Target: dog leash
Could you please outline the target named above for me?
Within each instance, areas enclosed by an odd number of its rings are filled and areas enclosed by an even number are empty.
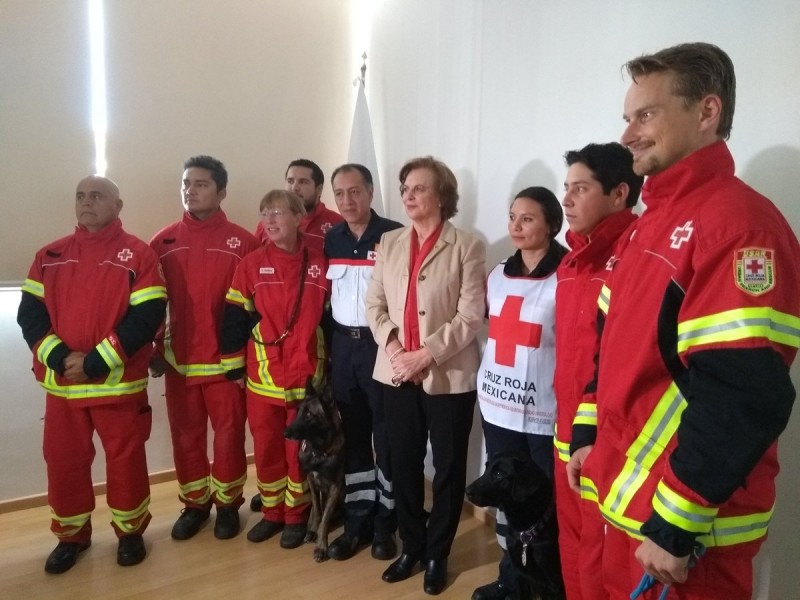
[[[527,549],[529,544],[533,542],[536,537],[540,534],[545,524],[553,515],[555,508],[555,504],[551,501],[547,509],[541,518],[531,527],[519,533],[519,540],[522,544],[521,561],[523,567],[527,566]]]
[[[653,588],[659,582],[651,575],[645,573],[636,588],[630,593],[630,599],[635,600],[645,592]],[[691,568],[695,566],[698,559],[705,553],[705,546],[699,542],[695,542],[695,544],[689,560],[688,567]],[[663,588],[657,600],[666,600],[670,587],[668,584],[664,584]]]

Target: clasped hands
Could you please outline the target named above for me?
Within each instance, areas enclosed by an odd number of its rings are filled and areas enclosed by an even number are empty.
[[[428,371],[428,367],[433,363],[433,357],[429,350],[423,346],[417,350],[409,351],[405,351],[399,341],[395,340],[387,345],[386,352],[389,357],[393,372],[392,382],[396,387],[405,382],[410,382],[417,385],[421,384]]]
[[[87,381],[88,377],[84,370],[84,359],[87,354],[76,351],[71,351],[64,360],[64,377],[76,383]]]

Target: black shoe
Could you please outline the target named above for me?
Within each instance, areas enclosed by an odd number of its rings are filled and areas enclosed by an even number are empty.
[[[197,508],[185,508],[181,510],[181,515],[176,521],[171,532],[171,538],[178,540],[186,540],[191,538],[197,534],[203,524],[209,517],[210,509],[206,510]]]
[[[282,532],[280,540],[280,546],[285,549],[293,549],[302,545],[307,531],[307,527],[306,524],[287,524]]]
[[[256,512],[261,512],[263,505],[262,500],[260,494],[256,494],[251,498],[250,503],[250,507],[251,511]]]
[[[493,582],[479,587],[475,589],[471,597],[471,600],[505,600],[512,597],[512,591],[504,585],[498,580]]]
[[[420,557],[403,552],[382,574],[382,579],[387,582],[392,583],[402,581],[409,578],[413,573]]]
[[[433,595],[437,595],[441,593],[446,586],[447,580],[447,558],[442,559],[432,559],[423,561],[425,571],[423,585],[423,589],[426,594]]]
[[[44,569],[47,573],[54,574],[60,574],[66,572],[76,564],[79,554],[90,547],[92,541],[88,541],[83,543],[73,542],[59,542],[55,548],[49,555],[46,561]]]
[[[388,537],[388,538],[380,540],[374,540],[372,544],[371,553],[372,558],[379,560],[391,560],[397,555],[397,545],[393,536]]]
[[[369,543],[369,540],[365,541],[361,538],[345,532],[333,541],[328,547],[328,556],[332,559],[342,561],[349,559],[356,553],[359,548],[364,546]]]
[[[228,506],[217,507],[217,513],[214,528],[214,536],[218,539],[230,539],[237,536],[240,531],[240,521],[238,507]]]
[[[247,539],[252,542],[259,543],[268,539],[284,528],[284,524],[263,519],[247,532]]]
[[[141,533],[124,535],[119,538],[117,556],[117,564],[121,566],[132,566],[140,563],[146,558],[146,550]]]
[[[475,589],[471,597],[471,600],[505,600],[511,596],[511,591],[498,580],[497,581],[481,586]]]

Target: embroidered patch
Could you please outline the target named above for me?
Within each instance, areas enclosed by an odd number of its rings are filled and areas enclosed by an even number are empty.
[[[274,268],[270,267],[260,267],[259,270],[259,274],[262,275],[270,275],[274,274],[275,270]]]
[[[774,253],[773,249],[757,248],[744,248],[735,251],[734,268],[734,276],[736,285],[743,291],[752,295],[761,295],[771,290],[775,284],[774,261]]]
[[[126,262],[131,259],[134,255],[132,251],[128,248],[124,248],[124,249],[120,251],[117,255],[118,259],[122,262]]]
[[[311,277],[315,279],[319,277],[319,276],[322,272],[319,266],[317,265],[312,265],[312,266],[308,268],[307,272]]]
[[[367,252],[367,259],[370,261],[375,262],[377,258],[377,251],[373,250],[371,250]]]

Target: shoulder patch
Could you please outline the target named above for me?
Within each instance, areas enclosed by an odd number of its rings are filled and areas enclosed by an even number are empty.
[[[735,251],[734,256],[734,277],[736,285],[743,291],[749,294],[757,296],[770,291],[775,285],[774,250],[763,248],[743,248]]]

